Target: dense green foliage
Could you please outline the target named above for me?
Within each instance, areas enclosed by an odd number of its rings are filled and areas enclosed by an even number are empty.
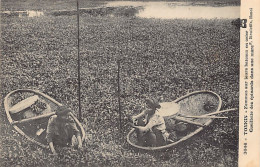
[[[149,96],[159,98],[163,101],[171,101],[190,92],[200,90],[210,90],[219,94],[223,101],[222,109],[238,107],[239,97],[239,29],[232,25],[230,20],[167,20],[101,16],[94,17],[85,13],[80,18],[80,30],[81,80],[83,124],[87,134],[87,139],[83,150],[78,152],[70,148],[61,149],[59,157],[53,157],[48,150],[40,148],[29,142],[16,133],[6,119],[3,106],[1,109],[1,160],[1,166],[19,165],[24,166],[79,166],[87,164],[91,166],[162,166],[237,166],[238,118],[238,113],[228,113],[231,119],[215,120],[211,126],[198,135],[176,147],[160,152],[146,152],[134,149],[126,143],[125,137],[130,128],[126,124],[127,117],[140,112],[143,108],[144,97]],[[31,18],[23,17],[3,17],[1,24],[2,33],[1,76],[1,98],[14,89],[23,88],[37,89],[45,93],[74,110],[76,115],[78,110],[77,91],[77,37],[76,16],[44,16]],[[119,130],[117,92],[117,63],[119,59],[121,68],[120,76],[123,127],[121,134]]]

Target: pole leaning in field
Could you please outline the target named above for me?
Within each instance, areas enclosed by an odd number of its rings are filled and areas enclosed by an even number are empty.
[[[118,91],[118,107],[119,105],[118,110],[119,114],[119,118],[120,132],[122,131],[122,127],[121,116],[121,108],[120,93],[120,57],[117,61],[118,67],[117,77]]]
[[[77,47],[78,51],[78,97],[79,113],[79,118],[80,122],[82,120],[81,105],[81,90],[80,92],[81,87],[80,72],[80,49],[79,45],[80,45],[79,28],[79,4],[78,0],[77,1],[77,39],[78,39],[77,43],[78,49]]]

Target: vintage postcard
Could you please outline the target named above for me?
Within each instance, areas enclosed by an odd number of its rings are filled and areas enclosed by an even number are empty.
[[[0,72],[1,81],[0,166],[141,166],[208,167],[258,167],[260,154],[259,125],[260,120],[259,91],[260,41],[259,0],[203,0],[199,1],[185,0],[150,1],[56,0],[35,1],[29,0],[1,0],[1,54],[0,58],[1,68]]]

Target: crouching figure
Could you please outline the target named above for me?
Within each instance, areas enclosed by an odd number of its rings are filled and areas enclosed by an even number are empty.
[[[77,127],[76,124],[73,119],[70,115],[71,110],[64,106],[60,106],[57,110],[55,115],[51,116],[48,122],[46,139],[53,154],[57,155],[54,145],[58,145],[64,147],[64,146],[75,145],[75,140],[72,139],[76,137],[77,139],[78,148],[81,149],[82,147],[82,138],[81,140],[80,132]]]
[[[166,131],[166,127],[164,119],[160,114],[159,116],[158,109],[161,107],[157,100],[153,99],[146,99],[146,102],[147,110],[145,110],[139,114],[135,116],[132,117],[133,122],[135,126],[137,135],[138,145],[145,146],[154,146],[152,147],[165,145],[170,134]]]

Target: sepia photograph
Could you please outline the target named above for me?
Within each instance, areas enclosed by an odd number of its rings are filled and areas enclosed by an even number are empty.
[[[0,166],[18,166],[22,167],[33,166],[141,166],[206,167],[238,167],[239,153],[240,61],[240,26],[249,26],[245,19],[241,22],[240,14],[241,0],[187,0],[147,1],[135,0],[129,1],[97,0],[1,0],[1,32],[0,75],[1,79]]]

